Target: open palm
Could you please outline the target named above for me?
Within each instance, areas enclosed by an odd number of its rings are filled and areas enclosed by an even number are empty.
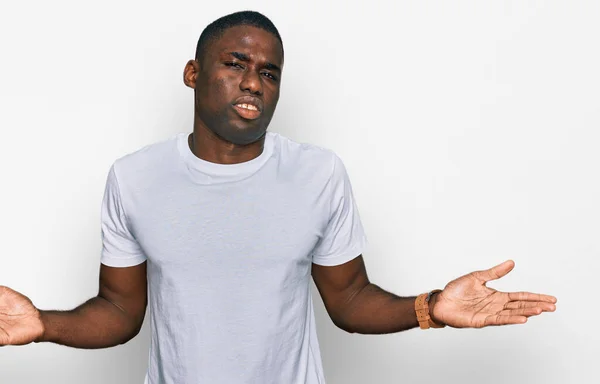
[[[437,295],[432,311],[432,315],[435,320],[456,328],[472,327],[477,328],[494,325],[522,324],[526,322],[528,317],[555,310],[556,298],[552,296],[527,292],[500,292],[484,285],[489,281],[501,278],[514,268],[514,262],[509,260],[488,270],[473,272],[448,283],[442,292]]]
[[[7,287],[0,286],[0,346],[7,345],[22,345],[27,344],[35,340],[43,334],[43,326],[39,312],[34,306],[29,298]]]

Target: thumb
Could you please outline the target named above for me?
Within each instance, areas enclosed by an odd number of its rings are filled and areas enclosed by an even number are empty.
[[[515,264],[513,260],[508,260],[504,262],[491,268],[486,270],[478,271],[474,272],[474,275],[476,278],[485,282],[498,279],[504,276],[510,272],[514,268]]]

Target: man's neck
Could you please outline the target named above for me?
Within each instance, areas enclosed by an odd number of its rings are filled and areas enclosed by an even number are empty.
[[[247,162],[259,156],[262,152],[264,147],[265,135],[257,141],[247,145],[238,145],[227,141],[217,135],[203,124],[194,123],[194,132],[188,136],[188,144],[192,152],[196,157],[209,162],[221,164],[233,164]]]

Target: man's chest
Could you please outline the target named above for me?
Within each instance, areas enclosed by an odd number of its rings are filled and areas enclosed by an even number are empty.
[[[219,265],[223,266],[223,273],[235,273],[252,269],[275,269],[292,270],[297,267],[310,268],[311,252],[325,228],[327,207],[323,207],[317,198],[310,193],[304,193],[292,185],[276,185],[269,188],[258,187],[221,189],[196,187],[166,189],[150,198],[138,198],[129,213],[133,232],[151,264],[161,269],[183,270],[187,269],[219,271]]]

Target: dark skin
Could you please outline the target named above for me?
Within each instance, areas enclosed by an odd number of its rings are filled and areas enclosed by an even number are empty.
[[[195,113],[193,134],[188,141],[193,153],[204,160],[222,164],[232,164],[248,161],[260,155],[263,149],[266,131],[278,101],[283,63],[283,50],[276,37],[261,29],[245,26],[229,28],[219,39],[211,43],[201,60],[190,60],[184,68],[184,83],[194,89]],[[147,305],[147,292],[146,262],[134,267],[116,268],[101,265],[98,295],[71,311],[39,311],[27,297],[7,287],[0,286],[0,345],[21,345],[36,341],[47,341],[79,348],[103,348],[125,343],[139,333]],[[312,275],[329,315],[337,326],[349,332],[368,333],[392,333],[419,326],[414,309],[415,297],[399,297],[369,282],[362,254],[352,260],[339,266],[312,265]],[[510,260],[490,269],[470,273],[448,283],[442,292],[433,296],[430,306],[433,320],[456,328],[525,323],[528,317],[555,310],[556,297],[525,292],[500,292],[486,286],[487,282],[500,278],[512,270],[514,263]]]
[[[229,28],[217,41],[209,43],[208,48],[202,58],[188,62],[184,70],[184,83],[194,90],[195,113],[193,134],[190,138],[190,146],[197,157],[215,163],[230,164],[248,161],[256,157],[262,152],[266,131],[274,113],[279,98],[283,61],[283,50],[277,38],[270,33],[259,28],[243,26]],[[241,117],[233,106],[240,97],[250,97],[260,111],[258,118],[250,119]]]
[[[71,311],[41,311],[34,307],[29,298],[7,287],[0,286],[0,345],[23,345],[34,341],[41,342],[46,341],[78,348],[90,349],[105,348],[125,343],[137,335],[143,323],[147,302],[146,262],[136,266],[124,268],[114,268],[101,264],[100,271],[99,291],[97,295]]]

